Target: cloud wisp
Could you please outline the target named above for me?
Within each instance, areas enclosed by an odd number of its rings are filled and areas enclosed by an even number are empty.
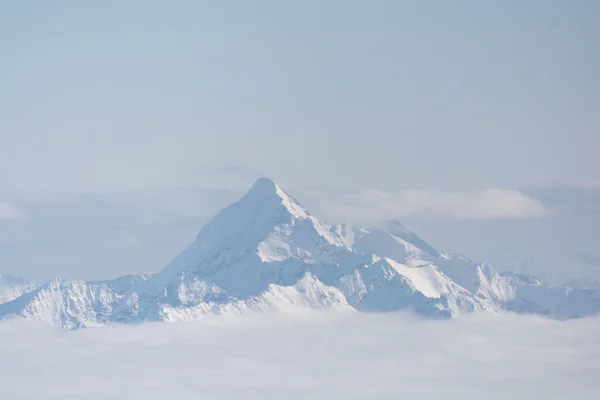
[[[0,221],[5,220],[18,220],[23,219],[27,216],[24,212],[11,203],[4,201],[0,201]]]
[[[363,222],[378,220],[401,218],[494,220],[509,219],[540,218],[552,213],[541,201],[515,190],[501,189],[492,188],[478,191],[462,192],[426,190],[405,190],[394,192],[387,192],[375,190],[340,192],[324,190],[307,190],[303,194],[311,208],[325,216],[329,216],[336,221]]]
[[[600,353],[600,318],[560,322],[535,317],[475,315],[450,321],[426,321],[404,314],[383,315],[309,313],[292,315],[251,315],[239,317],[210,317],[198,322],[171,324],[149,324],[138,326],[115,326],[71,332],[65,332],[21,321],[0,322],[0,356],[3,361],[0,373],[0,390],[8,398],[33,399],[75,398],[98,399],[162,398],[195,399],[199,398],[292,399],[370,398],[387,399],[416,396],[420,399],[454,399],[477,398],[495,399],[564,398],[592,399],[599,389]]]

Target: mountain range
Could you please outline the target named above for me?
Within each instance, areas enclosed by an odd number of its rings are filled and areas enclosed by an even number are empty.
[[[117,323],[193,320],[208,314],[279,311],[289,312],[306,309],[370,312],[411,311],[428,317],[447,318],[473,312],[512,312],[538,314],[560,319],[576,318],[596,314],[600,311],[600,287],[551,286],[534,277],[512,273],[499,273],[486,263],[478,263],[462,256],[437,250],[395,220],[366,227],[353,227],[347,224],[332,225],[322,222],[268,178],[260,178],[241,199],[220,212],[202,228],[193,243],[158,273],[150,275],[128,275],[105,281],[87,281],[57,278],[38,286],[16,277],[0,276],[0,318],[23,317],[70,329]]]

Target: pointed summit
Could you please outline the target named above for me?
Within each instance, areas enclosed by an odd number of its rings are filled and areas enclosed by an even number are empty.
[[[283,191],[274,181],[267,177],[261,177],[254,183],[252,187],[240,201],[236,204],[245,206],[255,210],[269,208],[276,208],[280,209],[281,205],[289,214],[295,218],[306,218],[309,214],[306,209],[298,203],[299,202]]]
[[[269,200],[279,202],[283,198],[287,196],[274,181],[267,177],[262,177],[255,181],[255,182],[250,189],[244,196],[241,201],[246,198],[259,199],[263,201],[267,201]]]
[[[374,226],[375,229],[379,229],[390,234],[402,239],[426,252],[432,257],[437,258],[440,256],[436,249],[423,240],[413,232],[408,229],[398,220],[387,220],[379,223]]]
[[[205,225],[196,239],[208,243],[223,237],[237,236],[239,232],[243,236],[266,236],[271,230],[274,225],[291,222],[296,219],[306,219],[310,214],[295,199],[288,195],[274,182],[268,178],[264,177],[257,180],[252,187],[241,199],[224,209]]]
[[[249,192],[273,193],[277,193],[280,189],[274,181],[267,177],[259,177],[255,182]]]

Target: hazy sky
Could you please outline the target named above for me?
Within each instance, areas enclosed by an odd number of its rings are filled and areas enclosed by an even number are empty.
[[[600,2],[592,0],[349,1],[115,1],[93,2],[8,0],[0,4],[0,273],[23,275],[39,283],[56,275],[88,279],[159,270],[191,241],[206,220],[242,194],[258,176],[269,175],[326,221],[368,222],[386,218],[399,218],[436,247],[461,252],[504,269],[527,264],[562,277],[586,276],[600,279],[599,229],[600,167],[600,50]]]
[[[508,188],[554,184],[576,184],[600,181],[600,73],[600,53],[596,42],[600,34],[600,3],[596,1],[393,1],[267,1],[253,2],[161,1],[95,2],[18,0],[2,2],[0,16],[0,186],[5,192],[38,191],[95,192],[193,185],[216,185],[215,171],[269,175],[288,185],[346,188],[410,189]]]

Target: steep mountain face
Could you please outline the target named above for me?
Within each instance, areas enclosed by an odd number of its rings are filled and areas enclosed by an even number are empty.
[[[35,289],[36,285],[30,283],[22,277],[18,277],[9,275],[0,275],[0,304],[13,300]]]
[[[129,276],[110,281],[88,282],[56,279],[0,307],[0,317],[18,315],[69,328],[111,323],[138,323],[146,321],[173,321],[195,319],[207,313],[240,313],[250,311],[290,311],[304,308],[373,311],[409,310],[430,317],[453,317],[463,313],[479,311],[497,312],[504,310],[542,314],[557,318],[570,318],[594,314],[600,310],[600,290],[587,288],[550,288],[534,278],[498,273],[488,265],[475,263],[463,257],[439,252],[395,220],[366,229],[359,229],[344,225],[329,225],[316,218],[269,179],[260,178],[242,199],[223,210],[203,227],[193,243],[160,272],[150,276]]]

